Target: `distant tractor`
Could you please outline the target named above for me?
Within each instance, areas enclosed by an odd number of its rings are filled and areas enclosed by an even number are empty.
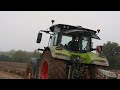
[[[109,66],[109,64],[106,58],[102,54],[102,46],[97,46],[96,50],[95,48],[94,50],[93,45],[92,39],[96,39],[100,40],[101,39],[97,36],[97,32],[101,31],[99,30],[95,31],[90,29],[84,28],[81,26],[75,26],[63,24],[55,24],[50,27],[49,30],[40,30],[39,34],[38,32],[37,43],[40,43],[42,39],[42,32],[49,34],[50,34],[50,38],[48,44],[48,46],[43,49],[37,49],[43,51],[41,57],[37,58],[33,58],[28,64],[26,70],[26,74],[25,78],[28,79],[100,79],[117,78],[117,75],[113,72],[111,72],[105,69]],[[99,53],[97,53],[91,52],[95,50]],[[54,22],[52,19],[52,23]]]

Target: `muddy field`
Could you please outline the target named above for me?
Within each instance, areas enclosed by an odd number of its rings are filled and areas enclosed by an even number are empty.
[[[26,64],[27,63],[23,63],[11,62],[6,62],[0,61],[0,79],[24,79],[25,72]]]
[[[14,74],[4,71],[0,70],[0,79],[24,79],[24,78],[18,75]]]
[[[27,64],[25,63],[9,62],[6,62],[0,61],[0,79],[24,79],[25,73],[25,69]],[[116,72],[118,74],[118,78],[116,79],[120,79],[120,70],[110,70]]]

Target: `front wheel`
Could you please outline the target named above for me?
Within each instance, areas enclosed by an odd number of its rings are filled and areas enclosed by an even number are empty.
[[[56,59],[52,57],[51,52],[48,50],[46,50],[43,54],[39,69],[39,78],[42,79],[66,79],[67,78],[66,69],[67,71],[66,61],[60,59]]]

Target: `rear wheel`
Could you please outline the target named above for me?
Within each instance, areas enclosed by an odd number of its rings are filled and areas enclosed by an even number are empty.
[[[66,79],[67,78],[66,69],[67,69],[66,62],[63,60],[53,58],[50,51],[48,50],[47,50],[43,53],[43,57],[40,64],[39,71],[39,78],[42,79]]]

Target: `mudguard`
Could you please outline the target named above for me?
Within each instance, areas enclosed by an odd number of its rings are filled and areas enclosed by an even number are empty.
[[[51,51],[51,54],[53,58],[56,58],[66,60],[70,60],[70,56],[69,51],[65,50],[66,49],[58,50],[54,49],[58,46],[49,46],[51,47],[46,47],[44,51],[49,50]]]

